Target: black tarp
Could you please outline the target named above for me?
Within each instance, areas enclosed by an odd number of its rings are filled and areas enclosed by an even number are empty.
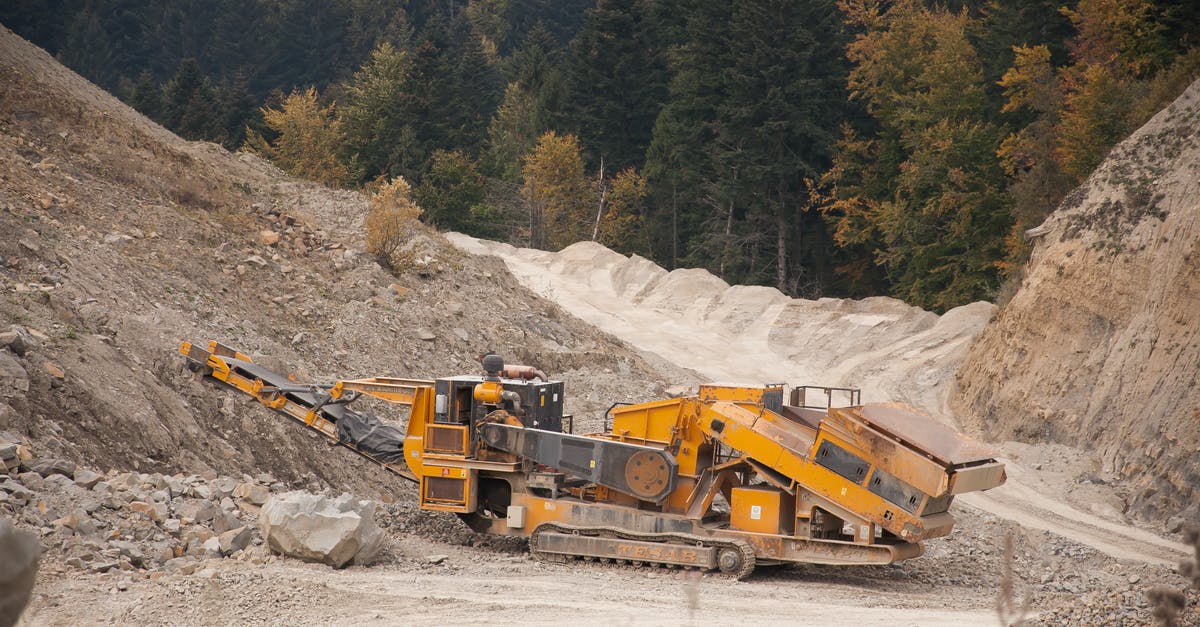
[[[387,425],[369,414],[347,411],[336,422],[338,440],[343,443],[351,444],[381,461],[391,463],[403,461],[403,447],[405,432],[398,428]]]

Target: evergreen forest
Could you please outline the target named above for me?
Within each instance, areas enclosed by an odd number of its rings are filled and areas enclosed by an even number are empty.
[[[1200,4],[1191,0],[514,0],[8,0],[0,5],[0,22],[182,137],[254,151],[289,172],[334,186],[399,189],[411,194],[423,221],[444,229],[553,251],[584,239],[652,259],[667,268],[704,267],[731,283],[770,285],[797,297],[890,295],[938,312],[976,300],[1004,300],[1030,251],[1023,233],[1041,222],[1100,162],[1110,148],[1168,104],[1200,74]]]

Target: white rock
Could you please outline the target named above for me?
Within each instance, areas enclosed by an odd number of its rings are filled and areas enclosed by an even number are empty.
[[[362,564],[369,562],[378,552],[382,545],[383,533],[373,522],[374,503],[358,500],[346,493],[335,499],[297,491],[270,496],[261,510],[259,522],[264,541],[272,551],[307,561],[321,562],[339,568],[351,563]]]
[[[204,541],[203,546],[205,556],[220,557],[221,555],[221,545],[219,539],[214,536]]]
[[[248,502],[255,505],[262,505],[268,500],[269,492],[267,487],[251,483],[239,483],[234,490],[232,494],[234,498]]]
[[[212,487],[220,498],[227,497],[231,495],[236,487],[238,482],[234,479],[230,477],[221,477],[212,482]]]

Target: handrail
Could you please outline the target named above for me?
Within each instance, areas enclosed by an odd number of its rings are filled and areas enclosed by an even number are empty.
[[[834,407],[832,395],[836,392],[841,392],[848,395],[849,399],[848,405],[837,405],[840,407],[861,405],[861,392],[860,388],[802,385],[793,387],[790,400],[790,405],[810,409],[830,409]],[[809,396],[807,392],[811,390],[822,392],[825,397],[825,405],[808,404]]]

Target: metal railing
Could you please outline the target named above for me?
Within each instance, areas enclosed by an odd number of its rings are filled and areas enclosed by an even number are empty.
[[[861,405],[861,389],[855,388],[814,386],[804,385],[795,387],[791,390],[790,405],[800,407],[814,409],[829,409],[835,407],[845,407]],[[838,399],[844,399],[844,404],[839,402],[835,404]]]

